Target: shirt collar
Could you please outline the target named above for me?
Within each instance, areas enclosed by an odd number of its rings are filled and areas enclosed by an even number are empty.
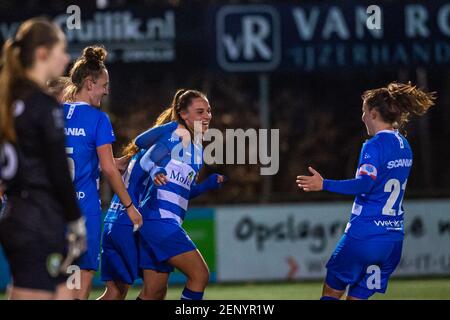
[[[388,130],[388,129],[386,130],[382,130],[377,132],[376,135],[381,134],[379,133],[384,133],[397,134],[398,132],[398,130],[396,129],[392,130]]]

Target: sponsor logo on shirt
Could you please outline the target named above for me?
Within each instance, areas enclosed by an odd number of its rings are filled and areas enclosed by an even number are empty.
[[[70,136],[86,136],[86,134],[84,128],[64,128],[65,135]]]
[[[403,221],[401,220],[374,220],[375,225],[378,227],[386,227],[387,230],[403,230]]]
[[[85,194],[83,191],[80,191],[76,192],[77,199],[79,200],[84,199],[86,195]]]
[[[411,167],[412,165],[412,159],[397,159],[395,160],[389,161],[387,165],[387,168],[390,169],[401,167]]]
[[[180,172],[173,170],[172,170],[170,174],[170,179],[176,180],[176,181],[189,187],[191,185],[194,175],[194,171],[191,171],[187,176],[183,176]]]
[[[117,211],[121,211],[125,210],[125,206],[124,206],[119,202],[112,202],[110,206],[110,210]]]

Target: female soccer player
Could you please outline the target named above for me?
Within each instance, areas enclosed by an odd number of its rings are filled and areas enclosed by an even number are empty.
[[[144,219],[144,224],[140,231],[139,252],[140,267],[143,269],[144,285],[138,299],[164,299],[167,289],[168,277],[175,267],[185,274],[188,279],[182,294],[182,299],[201,300],[209,278],[208,268],[202,256],[184,230],[181,225],[187,209],[189,200],[208,190],[219,188],[225,180],[224,176],[213,174],[200,184],[196,185],[195,181],[203,162],[202,147],[200,143],[193,141],[196,122],[200,124],[201,134],[207,130],[212,116],[208,100],[203,93],[193,90],[180,90],[176,93],[171,106],[157,119],[157,124],[165,123],[171,120],[178,122],[178,129],[163,135],[146,153],[140,161],[143,168],[149,168],[149,163],[154,163],[157,167],[152,170],[151,175],[153,183],[149,187],[141,206]],[[148,148],[148,145],[140,145],[146,140],[139,136],[135,141],[139,147]]]
[[[61,76],[69,60],[69,56],[65,51],[66,43],[64,34],[58,26],[43,18],[33,18],[21,24],[14,39],[9,39],[4,43],[0,81],[0,171],[2,184],[6,187],[7,205],[0,219],[0,241],[3,247],[11,269],[13,283],[10,289],[10,299],[53,299],[58,286],[65,285],[65,278],[60,275],[61,267],[66,245],[71,253],[74,247],[65,241],[66,227],[70,238],[78,237],[80,241],[76,251],[80,252],[84,243],[85,225],[76,201],[74,188],[70,176],[65,153],[62,111],[57,101],[46,93],[46,84],[49,79]]]
[[[341,239],[327,264],[327,273],[323,289],[322,300],[336,300],[341,298],[347,286],[350,286],[346,299],[368,299],[376,292],[385,293],[390,276],[400,261],[404,234],[403,221],[404,212],[402,202],[413,160],[410,145],[404,136],[398,132],[408,120],[410,115],[422,116],[434,103],[434,94],[424,92],[409,84],[393,83],[385,87],[366,91],[363,95],[362,119],[371,138],[362,147],[355,179],[347,180],[325,180],[314,168],[308,167],[313,176],[297,176],[297,185],[306,192],[324,190],[341,194],[356,195],[349,222]]]
[[[139,212],[135,207],[126,189],[115,163],[111,145],[115,139],[111,124],[107,115],[99,109],[103,97],[108,94],[109,76],[104,63],[107,53],[103,47],[91,46],[84,49],[82,54],[73,65],[70,71],[70,83],[66,89],[64,109],[66,142],[66,149],[73,180],[76,187],[78,202],[86,221],[88,248],[86,253],[80,257],[78,264],[81,270],[81,287],[77,292],[78,299],[88,299],[91,288],[93,277],[99,266],[101,233],[101,209],[98,191],[99,181],[99,164],[102,171],[120,200],[132,222],[136,227],[140,227],[142,223],[142,218]]]
[[[121,300],[125,299],[129,288],[138,277],[138,247],[137,238],[133,229],[133,224],[116,194],[112,199],[111,204],[106,215],[102,239],[101,268],[101,279],[106,282],[106,287],[105,291],[99,299],[104,300]],[[133,141],[123,151],[124,157],[131,159],[123,176],[123,179],[128,192],[135,206],[138,207],[148,181],[148,170],[154,166],[150,163],[148,165],[147,171],[142,168],[140,161],[147,150],[138,148]],[[176,121],[152,128],[140,136],[141,141],[143,138],[147,144],[151,145],[163,134],[174,131],[178,125]]]

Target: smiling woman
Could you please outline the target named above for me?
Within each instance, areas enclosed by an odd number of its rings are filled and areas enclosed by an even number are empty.
[[[65,116],[66,148],[68,152],[71,171],[77,194],[86,196],[78,198],[81,211],[85,217],[88,235],[88,250],[77,263],[81,270],[81,287],[77,292],[78,299],[87,299],[90,293],[92,280],[99,267],[99,260],[101,236],[101,219],[102,215],[98,191],[99,179],[99,166],[122,203],[125,207],[133,224],[138,228],[142,223],[142,217],[133,204],[114,160],[111,144],[115,141],[114,133],[108,116],[99,109],[103,97],[109,94],[109,76],[105,64],[107,52],[103,47],[95,46],[85,48],[82,54],[74,64],[70,71],[70,83],[66,89],[64,110]]]
[[[152,299],[161,300],[165,298],[169,276],[175,267],[185,274],[188,279],[180,299],[201,300],[209,279],[209,270],[201,254],[182,226],[190,200],[209,190],[220,188],[225,180],[224,176],[216,174],[210,175],[204,182],[197,184],[197,178],[203,163],[203,146],[195,139],[195,135],[202,134],[208,129],[212,116],[209,102],[205,95],[199,91],[179,89],[176,93],[169,108],[158,117],[155,125],[161,125],[170,121],[175,121],[179,126],[165,134],[152,145],[146,145],[140,135],[135,142],[139,147],[149,149],[141,159],[140,163],[153,162],[157,167],[150,174],[153,183],[149,185],[140,207],[144,217],[144,223],[140,233],[139,256],[139,265],[143,270],[144,285],[138,299],[148,300]],[[194,132],[195,123],[201,122],[201,132]]]

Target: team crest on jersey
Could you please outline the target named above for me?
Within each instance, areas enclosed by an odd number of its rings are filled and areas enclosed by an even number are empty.
[[[373,179],[374,180],[376,179],[377,175],[377,171],[376,167],[370,164],[362,164],[359,169],[359,175],[367,175]]]
[[[60,272],[60,268],[63,260],[63,256],[61,254],[57,253],[51,253],[47,258],[47,270],[49,274],[53,277],[57,277],[58,276]]]

